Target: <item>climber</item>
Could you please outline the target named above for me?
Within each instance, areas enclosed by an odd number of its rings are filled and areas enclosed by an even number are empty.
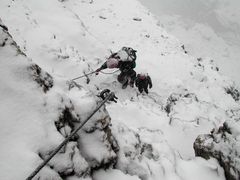
[[[137,86],[140,93],[144,92],[142,91],[144,90],[148,95],[148,85],[151,90],[152,86],[152,81],[149,75],[148,74],[140,73],[139,75],[138,73],[135,81],[136,88]]]
[[[103,89],[105,90],[102,90],[98,96],[99,97],[103,100],[112,92],[108,89]],[[117,99],[118,99],[115,95],[114,93],[114,96],[110,99],[108,100],[111,101],[115,101],[113,102],[117,103]]]
[[[119,68],[120,72],[117,79],[122,84],[122,88],[125,89],[128,85],[128,84],[132,87],[134,86],[134,82],[136,77],[136,72],[133,70],[136,66],[136,61],[135,63],[136,57],[136,52],[138,52],[130,47],[122,47],[122,49],[117,52],[112,54],[102,66],[96,70],[96,74],[100,73],[98,72],[100,71],[107,68]]]

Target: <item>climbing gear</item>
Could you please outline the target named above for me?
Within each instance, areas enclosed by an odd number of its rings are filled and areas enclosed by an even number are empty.
[[[126,72],[130,70],[135,68],[136,66],[136,61],[135,63],[136,57],[136,51],[129,47],[123,47],[121,50],[115,53],[111,54],[109,58],[107,59],[105,63],[101,64],[103,65],[95,71],[96,75],[98,75],[101,70],[109,68],[110,69],[115,68],[119,68],[122,73],[122,71]]]
[[[101,100],[103,100],[108,96],[111,91],[108,89],[103,89],[105,90],[101,91],[99,95],[97,96],[103,99]],[[109,101],[114,101],[116,104],[117,102],[118,97],[114,96],[116,95],[114,94],[113,98],[109,99]]]
[[[114,58],[118,59],[122,61],[135,61],[136,59],[136,53],[137,51],[130,47],[122,47],[121,50],[118,51],[118,52],[111,54],[112,55],[108,58]]]
[[[98,68],[95,72],[96,75],[98,75],[101,70],[101,68]]]
[[[65,139],[61,144],[57,147],[56,148],[40,165],[25,179],[28,180],[32,180],[36,175],[50,160],[61,150],[63,146],[65,146],[68,141],[74,136],[75,136],[78,131],[84,126],[97,111],[109,100],[115,96],[115,95],[112,91],[99,105],[83,122],[66,138]]]
[[[113,74],[119,71],[120,70],[117,70],[113,72],[109,73],[103,72],[102,73],[101,68],[98,69],[92,72],[85,74],[84,72],[84,75],[79,76],[75,78],[71,79],[71,81],[76,81],[74,80],[80,79],[84,77],[85,77],[89,78],[86,76],[93,74],[94,72],[97,76],[100,71],[102,74]]]
[[[128,56],[127,60],[130,61],[135,61],[136,59],[136,53],[137,51],[130,47],[122,47],[121,51],[122,50],[126,52]]]
[[[87,74],[84,73],[84,75],[71,79],[71,81],[73,81],[84,77],[88,77],[87,76],[92,74],[96,72],[97,71],[92,71],[94,72],[91,72]]]

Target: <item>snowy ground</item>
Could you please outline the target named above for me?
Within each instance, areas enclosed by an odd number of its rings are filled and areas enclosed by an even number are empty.
[[[214,59],[224,74],[231,77],[236,82],[239,87],[240,85],[239,74],[240,63],[239,59],[240,37],[240,4],[238,0],[217,0],[213,1],[209,0],[139,0],[145,5],[157,16],[161,25],[183,42],[188,53],[198,57],[209,57]]]
[[[110,75],[102,74],[89,76],[89,84],[85,78],[76,81],[90,91],[97,95],[101,89],[108,88],[114,91],[120,100],[117,104],[111,103],[106,106],[112,119],[112,130],[120,146],[117,169],[110,169],[106,171],[100,170],[95,172],[92,178],[97,180],[106,179],[144,179],[155,180],[159,179],[174,180],[181,180],[200,179],[213,180],[225,179],[223,172],[216,161],[212,160],[208,161],[194,157],[193,143],[198,134],[207,133],[213,128],[220,126],[224,121],[231,118],[225,113],[233,109],[239,109],[239,103],[235,102],[231,95],[226,93],[225,88],[234,87],[234,83],[230,79],[219,74],[215,65],[210,58],[199,59],[184,53],[181,47],[182,43],[164,30],[156,19],[141,4],[134,0],[116,1],[118,0],[81,1],[75,0],[60,2],[56,0],[33,1],[29,0],[15,1],[6,0],[0,2],[0,17],[8,27],[9,31],[26,55],[54,77],[70,79],[91,71],[100,66],[110,54],[109,50],[116,51],[123,46],[131,46],[137,50],[137,72],[147,71],[153,80],[153,87],[148,95],[137,95],[137,88],[121,90],[121,86],[116,80],[117,74]],[[16,156],[24,157],[30,154],[22,154],[22,150],[19,155],[14,153],[13,159],[9,161],[4,159],[3,163],[13,163]],[[3,174],[4,179],[17,179],[20,174],[10,176]],[[143,149],[150,143],[148,151],[139,152],[138,146]],[[78,99],[73,96],[76,105],[81,102],[81,95]],[[26,163],[30,168],[32,163],[39,163],[30,161]],[[27,172],[19,168],[19,173],[24,176],[21,172]],[[11,96],[7,90],[5,96]],[[25,109],[31,109],[29,103]],[[11,143],[11,132],[8,138]],[[17,131],[16,137],[22,133]],[[11,120],[17,118],[8,116]],[[12,124],[6,124],[6,129]],[[133,20],[140,17],[140,21]],[[165,111],[168,106],[170,111]],[[111,69],[104,72],[112,72]],[[2,117],[8,117],[7,113]],[[25,142],[29,140],[27,135]],[[8,104],[4,102],[2,106]],[[4,151],[0,153],[4,156]]]

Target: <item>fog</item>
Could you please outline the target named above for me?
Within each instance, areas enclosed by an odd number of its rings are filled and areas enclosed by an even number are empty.
[[[239,51],[240,47],[240,0],[140,0],[140,2],[148,8],[151,12],[157,16],[163,27],[170,33],[174,35],[184,43],[190,54],[197,56],[205,57],[207,56],[213,58],[220,68],[221,72],[235,80],[239,87],[240,83],[240,59],[239,61],[240,53]]]

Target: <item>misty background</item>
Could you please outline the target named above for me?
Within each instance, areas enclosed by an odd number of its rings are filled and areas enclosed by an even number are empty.
[[[211,57],[219,67],[221,72],[231,78],[236,82],[238,87],[240,87],[240,59],[239,61],[240,53],[240,0],[139,0],[144,5],[159,19],[159,23],[170,33],[177,37],[184,45],[189,54],[198,57]]]

